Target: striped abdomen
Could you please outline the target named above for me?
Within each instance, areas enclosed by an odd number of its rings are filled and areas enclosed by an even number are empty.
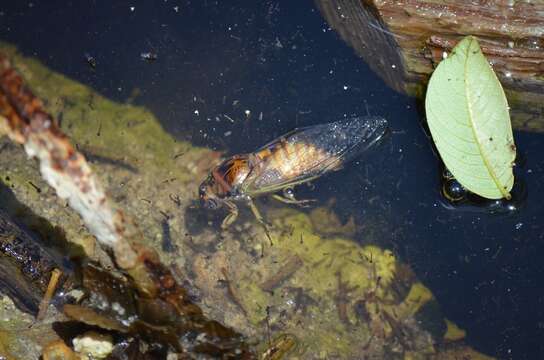
[[[344,163],[359,155],[379,140],[384,134],[387,128],[387,123],[383,118],[375,117],[356,117],[358,118],[345,119],[337,122],[296,129],[264,146],[251,155],[251,173],[245,181],[244,190],[254,194],[272,192],[307,181],[320,176],[329,171],[337,169]]]
[[[282,141],[272,148],[259,151],[255,156],[262,161],[264,171],[276,171],[278,175],[285,179],[290,179],[298,177],[321,166],[331,160],[331,155],[313,144],[302,142],[294,142]]]

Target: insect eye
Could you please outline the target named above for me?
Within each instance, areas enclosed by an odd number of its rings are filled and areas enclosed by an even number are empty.
[[[206,195],[206,187],[205,185],[201,185],[199,188],[199,197],[202,198]]]

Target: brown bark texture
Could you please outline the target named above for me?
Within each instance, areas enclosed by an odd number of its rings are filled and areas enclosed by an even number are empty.
[[[315,0],[327,22],[384,80],[388,85],[400,92],[423,97],[430,74],[442,58],[444,52],[448,53],[460,39],[467,35],[473,35],[478,38],[483,52],[492,65],[504,88],[511,106],[512,121],[515,128],[530,131],[544,131],[544,1],[484,0],[479,1],[463,0],[451,1],[443,0]]]

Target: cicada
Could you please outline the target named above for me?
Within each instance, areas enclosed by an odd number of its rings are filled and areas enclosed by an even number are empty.
[[[292,187],[313,180],[329,172],[341,169],[344,164],[357,157],[382,139],[387,130],[387,121],[380,117],[369,116],[348,118],[339,121],[296,129],[270,142],[254,152],[235,155],[226,159],[212,169],[209,175],[199,186],[199,197],[204,206],[209,209],[215,209],[225,206],[229,213],[223,221],[222,228],[224,229],[234,222],[238,214],[237,202],[247,203],[260,223],[266,228],[265,223],[253,200],[256,196],[271,195],[276,199],[286,203],[303,205],[308,203],[308,200],[297,200],[293,195]]]

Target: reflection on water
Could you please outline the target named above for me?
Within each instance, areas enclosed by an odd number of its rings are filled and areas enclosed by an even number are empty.
[[[2,8],[0,38],[15,44],[26,54],[36,56],[52,68],[91,86],[108,97],[144,105],[155,113],[166,130],[181,139],[230,153],[247,152],[296,127],[330,122],[354,115],[378,115],[387,118],[392,128],[392,137],[371,155],[350,164],[340,173],[334,173],[313,182],[313,189],[303,185],[295,190],[298,198],[317,198],[322,205],[332,200],[341,224],[353,218],[360,234],[370,231],[414,268],[417,275],[433,292],[447,317],[468,331],[468,342],[481,351],[504,358],[535,358],[544,354],[542,343],[544,314],[542,303],[544,292],[539,285],[544,274],[540,262],[544,249],[544,230],[540,217],[544,210],[543,197],[544,161],[540,135],[515,132],[517,151],[527,159],[517,175],[527,184],[527,200],[516,214],[505,216],[448,210],[440,205],[441,177],[438,163],[421,125],[420,104],[391,90],[330,30],[311,1],[294,4],[272,1],[255,4],[249,1],[237,7],[215,1],[135,4],[133,9],[127,4],[110,5],[105,2],[81,4],[52,1],[46,4],[15,2]],[[155,60],[142,59],[143,54],[155,54]],[[88,21],[76,20],[82,12]]]

